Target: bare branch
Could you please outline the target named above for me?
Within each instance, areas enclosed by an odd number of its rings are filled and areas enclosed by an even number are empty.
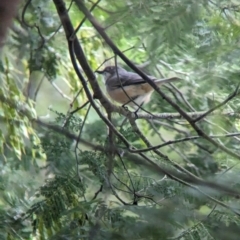
[[[137,116],[129,116],[129,114],[124,115],[127,116],[128,116],[134,119],[182,119],[184,118],[181,114],[177,113],[166,113],[152,114],[138,113]],[[240,118],[240,114],[239,113],[231,112],[212,112],[211,115],[221,115],[225,116],[232,117]],[[187,112],[188,116],[192,117],[192,118],[201,116],[207,112],[205,111],[201,111],[203,112]]]
[[[69,108],[67,112],[66,117],[63,123],[63,127],[67,124],[72,115],[79,110],[85,107],[89,102],[90,101],[88,101],[81,106],[71,112],[72,111],[70,111],[72,107],[74,102],[75,102],[79,95],[83,90],[83,88],[81,88],[76,95],[70,104]]]
[[[79,161],[78,154],[77,150],[78,146],[83,130],[85,124],[89,113],[91,108],[91,105],[89,105],[89,106],[86,113],[84,117],[84,119],[80,127],[80,129],[78,137],[75,145],[74,152],[76,161],[77,169],[77,175],[80,182],[81,182],[81,179],[79,169],[79,163],[80,165]],[[85,196],[84,197],[85,199]]]
[[[77,33],[82,26],[86,20],[88,18],[84,17],[74,32],[71,37],[70,40],[73,41],[76,36]],[[91,3],[93,4],[90,10],[91,13],[95,8],[99,4],[101,0],[99,0],[95,3]]]
[[[164,66],[171,70],[172,71],[176,73],[188,76],[191,74],[184,72],[176,70],[175,69],[171,67],[171,65],[167,63],[162,60],[158,61]]]
[[[62,92],[62,91],[53,81],[49,81],[50,83],[56,90],[61,96],[69,101],[72,101],[72,99]]]
[[[130,152],[136,153],[143,152],[147,152],[151,150],[153,150],[166,146],[173,144],[179,143],[182,142],[195,140],[201,138],[201,136],[191,136],[189,137],[183,138],[175,140],[171,140],[161,144],[144,149],[138,150],[133,150]],[[229,137],[240,136],[240,133],[238,132],[236,133],[232,133],[220,135],[210,135],[207,137],[212,138],[222,138]]]
[[[228,97],[222,102],[216,106],[209,110],[204,114],[193,120],[193,122],[197,123],[195,122],[197,122],[211,113],[216,110],[223,106],[228,102],[234,98],[234,97],[238,95],[239,85],[238,85],[233,93],[228,96],[230,97]]]
[[[103,188],[103,186],[102,184],[97,192],[96,191],[92,199],[91,200],[91,201],[95,200],[100,192],[102,192]]]

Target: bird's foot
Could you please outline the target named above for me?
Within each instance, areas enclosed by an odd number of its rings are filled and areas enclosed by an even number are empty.
[[[123,108],[127,111],[129,111],[128,107],[126,105],[122,105]]]
[[[138,114],[137,114],[139,109],[136,109],[138,110],[134,111],[135,118],[138,119]]]

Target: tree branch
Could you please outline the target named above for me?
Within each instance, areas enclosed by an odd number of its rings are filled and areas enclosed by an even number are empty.
[[[228,102],[234,98],[234,97],[238,95],[239,85],[238,85],[233,93],[222,102],[216,106],[211,109],[210,109],[205,113],[192,121],[196,122],[195,123],[202,119],[214,111],[223,106]]]
[[[83,1],[79,0],[75,0],[76,3],[78,7],[85,15],[105,41],[111,48],[115,54],[119,56],[127,65],[144,79],[160,96],[164,99],[181,115],[186,119],[199,136],[201,136],[204,138],[216,147],[217,147],[229,155],[239,160],[240,160],[240,155],[237,154],[212,139],[208,137],[209,136],[198,127],[190,116],[176,103],[171,100],[168,96],[164,94],[156,84],[144,73],[135,66],[117,47],[107,35],[102,27],[84,5]]]

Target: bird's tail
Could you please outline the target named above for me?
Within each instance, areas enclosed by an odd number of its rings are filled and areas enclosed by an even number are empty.
[[[169,83],[181,80],[183,79],[176,77],[170,77],[172,78],[167,78],[155,80],[154,82],[159,86],[163,84]]]

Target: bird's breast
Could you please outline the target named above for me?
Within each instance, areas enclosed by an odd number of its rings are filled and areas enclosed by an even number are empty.
[[[141,84],[137,85],[132,85],[123,87],[113,88],[107,85],[106,86],[107,91],[110,97],[115,101],[122,104],[127,104],[127,103],[132,106],[137,104],[134,104],[135,101],[138,105],[142,105],[141,104],[149,101],[150,99],[151,94],[153,90],[149,85],[150,84]]]

